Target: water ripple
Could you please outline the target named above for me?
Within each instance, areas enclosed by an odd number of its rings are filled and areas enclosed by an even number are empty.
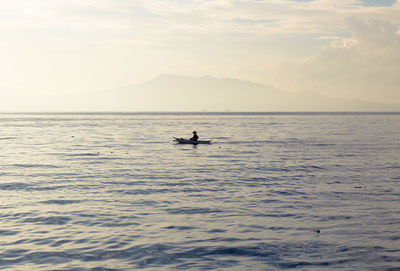
[[[42,225],[64,225],[71,221],[71,218],[67,216],[50,216],[40,217],[41,216],[38,217],[28,218],[22,221],[24,223],[32,223]]]
[[[0,270],[6,270],[226,270],[400,270],[399,194],[400,114],[302,114],[143,114],[30,114],[2,115],[0,123],[2,150],[0,156]],[[175,145],[170,137],[197,129],[202,139],[213,139],[214,144],[193,146]]]

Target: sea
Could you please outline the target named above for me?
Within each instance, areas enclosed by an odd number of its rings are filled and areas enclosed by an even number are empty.
[[[0,270],[279,270],[400,270],[400,113],[215,113],[156,113],[0,113]],[[201,140],[213,140],[209,145],[189,145],[173,142],[173,136],[189,138],[195,129]]]

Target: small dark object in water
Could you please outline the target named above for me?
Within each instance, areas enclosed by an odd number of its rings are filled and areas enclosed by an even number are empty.
[[[320,229],[316,228],[318,229],[313,228],[315,229],[311,229],[309,230],[318,234],[320,233]]]
[[[362,188],[362,186],[356,186],[353,188]]]

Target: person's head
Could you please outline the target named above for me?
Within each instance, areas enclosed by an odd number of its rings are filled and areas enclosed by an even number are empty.
[[[195,131],[191,132],[194,134],[197,134],[197,132]]]

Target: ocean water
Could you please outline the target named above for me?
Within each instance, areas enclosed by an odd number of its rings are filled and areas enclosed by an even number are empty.
[[[400,270],[400,114],[325,113],[273,114],[170,114],[0,114],[0,270],[7,270],[254,270]],[[211,145],[179,145],[172,141],[172,136],[189,137],[195,129],[201,138],[214,140]]]

